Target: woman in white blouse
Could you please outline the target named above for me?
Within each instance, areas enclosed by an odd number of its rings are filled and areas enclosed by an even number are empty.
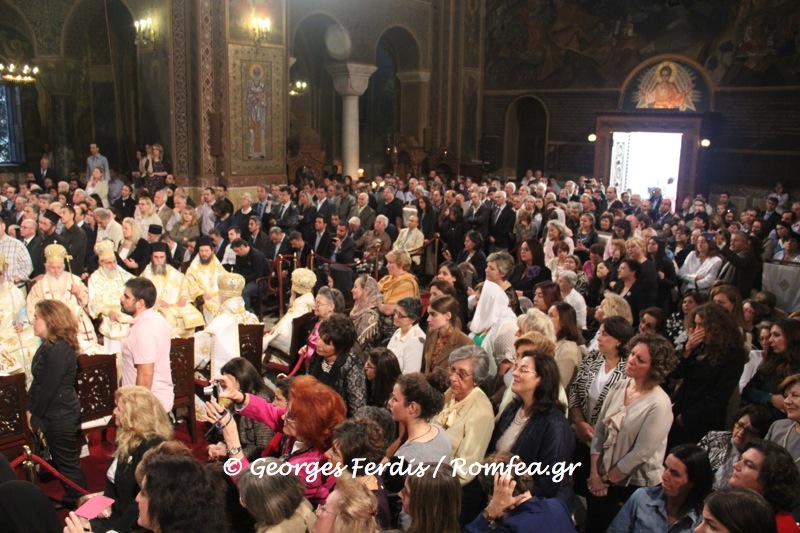
[[[138,198],[138,211],[135,216],[136,221],[139,223],[140,229],[142,235],[147,235],[149,226],[154,225],[163,226],[161,218],[156,214],[154,205],[151,199],[147,196],[143,196]]]
[[[678,276],[683,283],[682,288],[682,294],[692,290],[697,290],[707,294],[719,275],[723,259],[718,254],[718,247],[713,238],[707,238],[704,234],[697,237],[695,250],[689,253],[683,265],[680,269]]]
[[[99,207],[108,208],[109,204],[108,193],[108,185],[104,178],[102,170],[98,167],[95,167],[92,171],[91,178],[86,187],[87,196],[91,196],[92,194],[96,194],[101,198],[102,206],[97,206]]]
[[[394,325],[398,328],[392,336],[387,347],[397,358],[401,371],[405,374],[421,371],[422,362],[426,337],[425,333],[418,324],[422,314],[422,304],[420,299],[415,297],[406,297],[397,302],[394,313]]]

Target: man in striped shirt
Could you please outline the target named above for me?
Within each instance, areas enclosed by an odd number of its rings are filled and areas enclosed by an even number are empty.
[[[6,234],[6,222],[0,217],[0,252],[6,257],[8,264],[6,272],[6,276],[8,280],[12,280],[14,284],[19,284],[29,279],[29,277],[33,270],[33,266],[30,255],[23,243],[11,237]]]

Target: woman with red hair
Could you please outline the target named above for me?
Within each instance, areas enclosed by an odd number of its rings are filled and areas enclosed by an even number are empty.
[[[290,437],[281,452],[281,458],[291,465],[298,465],[296,474],[305,487],[305,496],[313,505],[324,504],[335,483],[335,477],[322,475],[320,470],[327,461],[325,453],[332,445],[333,428],[345,420],[346,410],[344,400],[331,388],[311,376],[300,376],[293,380],[286,408],[276,406],[263,398],[236,390],[228,376],[223,375],[213,378],[221,387],[219,399],[227,398],[233,402],[236,413],[248,417]],[[208,416],[222,431],[229,458],[240,461],[241,471],[250,464],[242,452],[237,427],[230,412],[213,400],[206,404]],[[229,475],[239,474],[231,469]]]

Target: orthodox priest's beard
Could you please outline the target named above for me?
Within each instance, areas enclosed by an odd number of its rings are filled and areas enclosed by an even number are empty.
[[[151,265],[151,269],[154,275],[161,276],[166,276],[167,272],[167,270],[166,265],[161,264],[163,265]]]
[[[201,265],[206,266],[210,264],[213,258],[213,255],[204,260],[202,256],[198,255],[199,261]]]

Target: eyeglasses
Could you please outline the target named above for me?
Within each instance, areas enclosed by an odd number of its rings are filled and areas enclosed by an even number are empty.
[[[458,370],[453,367],[452,366],[449,370],[449,375],[457,375],[460,380],[463,381],[473,376],[472,375],[472,374],[465,372],[467,371],[462,370]]]
[[[733,427],[735,432],[737,430],[749,433],[753,431],[754,429],[752,426],[746,425],[742,423],[737,421]]]
[[[401,319],[410,318],[408,317],[410,316],[401,314],[402,313],[398,311],[394,311],[394,316]]]
[[[316,307],[314,308],[318,308],[325,305],[333,305],[329,302],[315,302],[314,306]]]
[[[319,504],[315,510],[315,514],[319,515],[321,514],[328,513],[335,514],[334,512],[329,509],[323,504]]]
[[[536,374],[536,373],[535,369],[527,368],[529,367],[515,367],[513,372],[517,372],[521,374],[527,374],[531,373]]]

